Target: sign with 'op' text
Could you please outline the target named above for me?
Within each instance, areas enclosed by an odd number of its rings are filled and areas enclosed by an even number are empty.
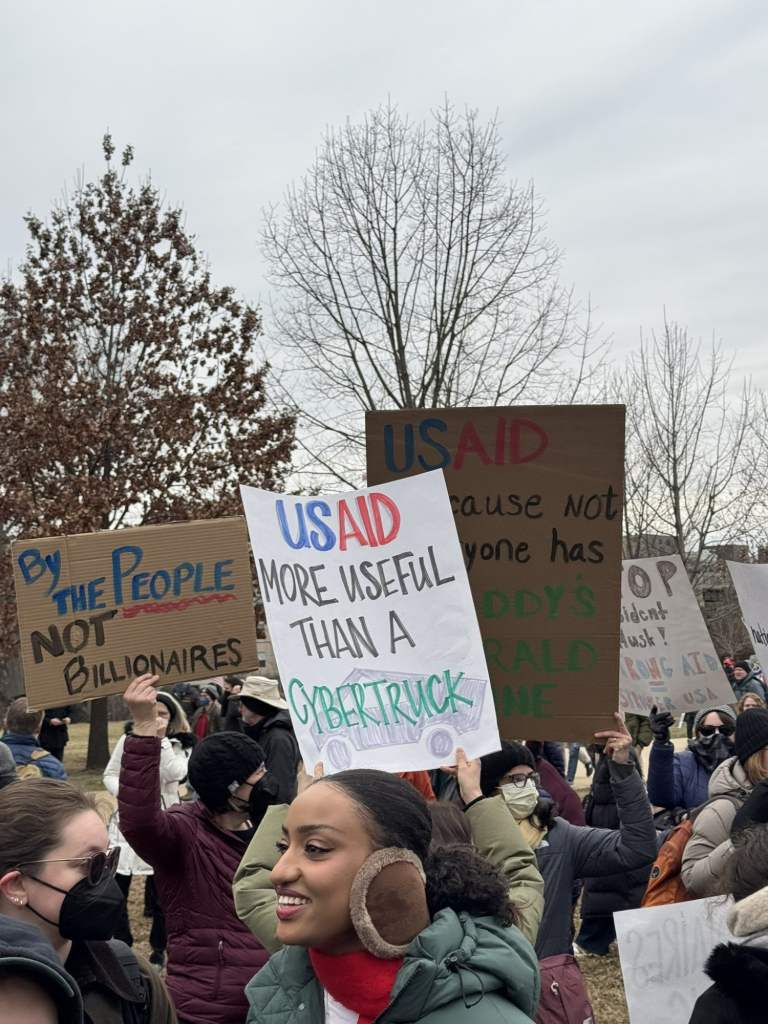
[[[463,746],[471,758],[499,749],[500,744],[480,634],[443,477],[435,475],[376,488],[312,498],[281,495],[242,486],[241,490],[270,634],[302,756],[309,771],[321,760],[327,773],[349,768],[374,767],[392,771],[421,770],[456,763],[456,746]]]
[[[64,705],[123,692],[133,677],[148,671],[158,675],[163,685],[258,667],[252,584],[246,526],[242,517],[108,531],[98,533],[17,541],[12,548],[26,690],[32,708]]]
[[[614,728],[617,705],[624,437],[624,406],[545,406],[414,410],[366,413],[368,485],[443,471],[482,633],[501,735],[506,739],[592,740],[595,730]]]
[[[733,692],[720,664],[680,555],[624,560],[622,585],[620,681],[620,704],[623,711],[648,716],[654,706],[675,715],[710,705],[727,704],[734,700]]]

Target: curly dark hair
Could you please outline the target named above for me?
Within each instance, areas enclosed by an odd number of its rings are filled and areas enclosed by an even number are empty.
[[[515,909],[510,900],[506,880],[490,862],[466,844],[456,844],[432,850],[425,860],[426,892],[430,916],[434,917],[442,909],[449,908],[458,913],[464,911],[473,916],[489,916],[495,918],[501,925],[509,926],[516,923]]]

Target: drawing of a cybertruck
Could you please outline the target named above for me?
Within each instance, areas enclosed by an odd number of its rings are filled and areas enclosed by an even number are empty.
[[[406,697],[402,697],[394,707],[402,708],[403,714],[400,722],[387,724],[366,720],[366,727],[344,725],[330,732],[325,730],[321,733],[315,721],[309,729],[319,752],[324,750],[324,756],[337,771],[351,766],[352,758],[350,746],[356,750],[371,750],[397,744],[418,744],[426,731],[428,751],[436,758],[446,758],[457,745],[458,736],[476,728],[480,720],[485,696],[489,688],[489,679],[462,677],[459,691],[461,696],[473,702],[471,706],[460,701],[456,705],[456,711],[430,716],[422,714],[414,724],[406,720],[415,716]],[[410,682],[416,688],[419,683],[424,684],[428,677],[423,674],[407,674],[355,668],[346,678],[339,689],[355,684],[378,682],[385,684]],[[379,703],[364,706],[364,711],[374,719],[382,719]]]

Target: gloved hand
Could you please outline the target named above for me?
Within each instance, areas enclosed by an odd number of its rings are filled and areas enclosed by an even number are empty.
[[[759,783],[742,806],[737,812],[734,818],[731,829],[731,837],[748,826],[754,824],[768,823],[768,779]]]
[[[655,740],[661,743],[668,743],[670,740],[670,729],[674,724],[674,717],[669,711],[659,712],[654,706],[649,717],[649,726]]]

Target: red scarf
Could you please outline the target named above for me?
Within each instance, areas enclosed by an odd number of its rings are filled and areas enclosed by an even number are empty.
[[[208,729],[208,718],[206,713],[204,710],[203,713],[195,724],[195,732],[199,740],[206,738]]]
[[[388,1007],[396,976],[403,963],[402,958],[394,960],[382,960],[365,950],[333,957],[310,947],[309,954],[315,974],[324,990],[334,999],[351,1011],[358,1013],[358,1024],[372,1024],[373,1020]]]

